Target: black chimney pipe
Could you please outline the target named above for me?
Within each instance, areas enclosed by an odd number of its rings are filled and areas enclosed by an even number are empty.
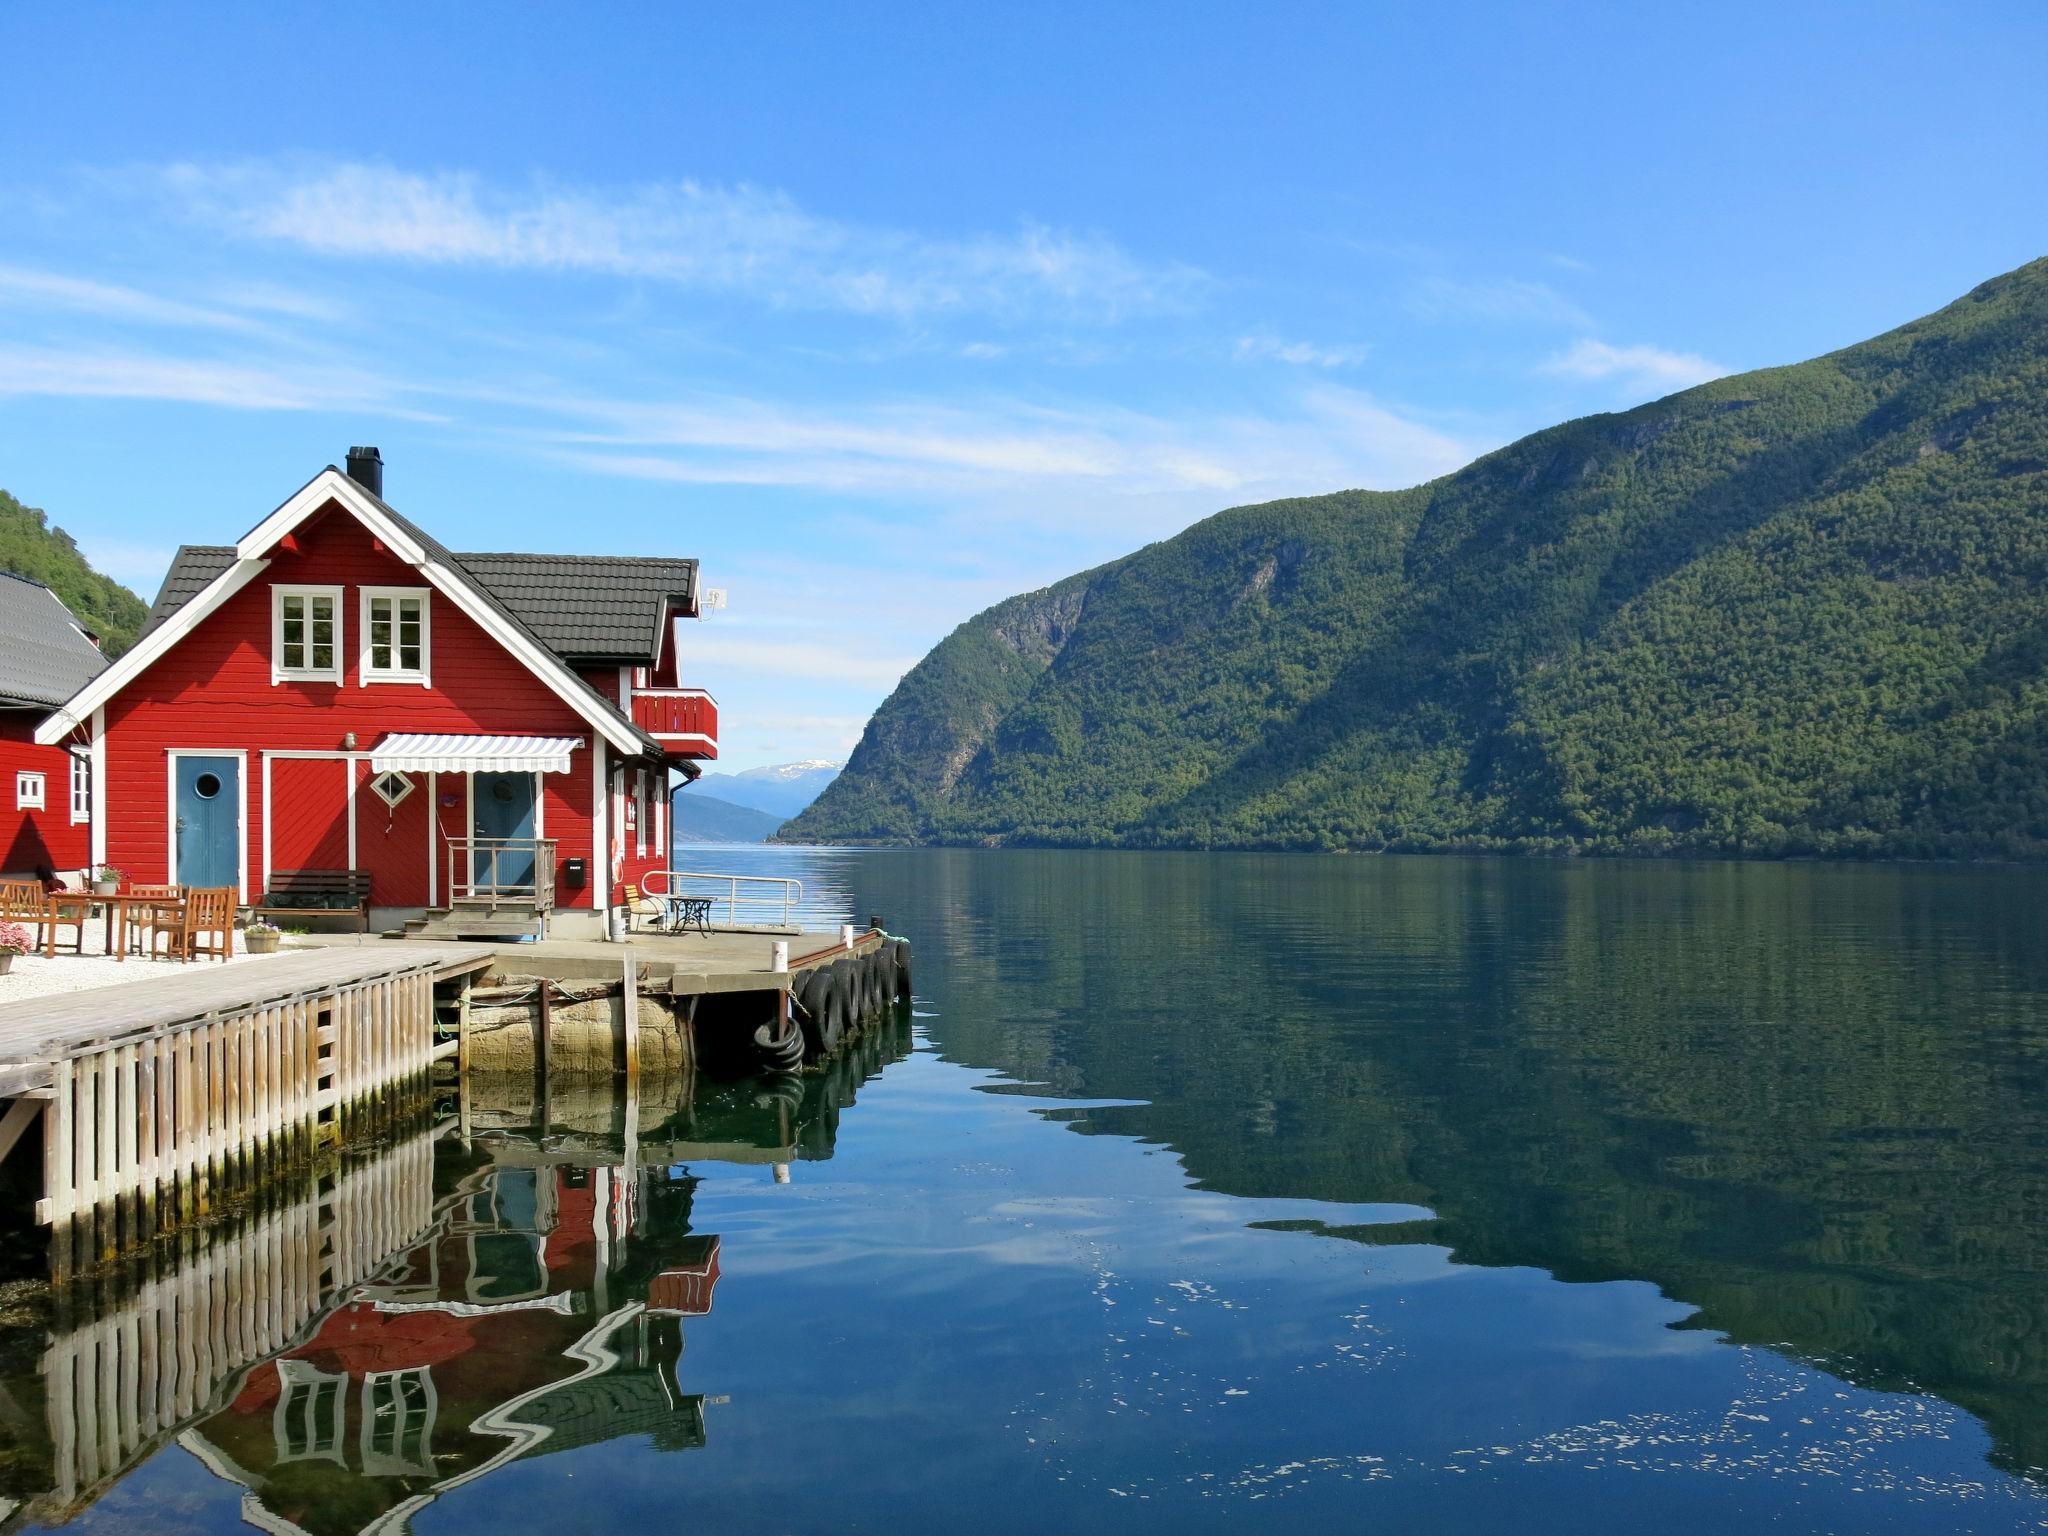
[[[347,455],[346,466],[348,476],[366,489],[374,496],[382,499],[383,465],[378,448],[374,446],[356,446],[350,448]]]

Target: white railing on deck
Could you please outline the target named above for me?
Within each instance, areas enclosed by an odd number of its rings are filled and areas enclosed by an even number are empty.
[[[494,908],[501,902],[532,903],[538,913],[551,911],[554,893],[556,839],[445,838],[448,859],[447,896],[449,901],[486,901]]]
[[[717,922],[722,907],[726,926],[760,925],[791,926],[803,900],[803,882],[790,878],[662,869],[649,872],[641,881],[642,893],[657,903],[683,897],[709,898],[712,902],[712,920]]]

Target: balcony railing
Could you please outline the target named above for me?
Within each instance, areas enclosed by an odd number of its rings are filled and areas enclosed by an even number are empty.
[[[716,758],[718,742],[718,705],[703,689],[655,689],[634,691],[630,708],[634,723],[681,755]]]
[[[509,839],[451,838],[445,840],[448,860],[447,892],[450,903],[485,903],[493,912],[502,904],[532,905],[535,912],[542,915],[552,910],[555,887],[556,839]]]

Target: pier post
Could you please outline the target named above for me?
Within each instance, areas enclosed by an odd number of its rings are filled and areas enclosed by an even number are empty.
[[[637,1085],[640,1073],[637,967],[632,945],[624,947],[622,990],[623,1025],[623,1039],[626,1075],[629,1085]]]

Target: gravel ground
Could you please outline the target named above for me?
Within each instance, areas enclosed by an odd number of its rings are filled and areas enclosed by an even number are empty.
[[[48,960],[40,953],[17,955],[8,975],[0,976],[0,1004],[18,1000],[69,993],[159,977],[184,969],[180,962],[145,958],[132,954],[123,962],[105,953],[102,920],[96,917],[87,922],[84,932],[85,955],[68,952],[71,931],[59,930],[59,954]],[[242,951],[240,932],[235,933],[235,952],[227,964],[243,964],[263,958]],[[223,962],[210,958],[191,962],[195,965],[218,965]]]

